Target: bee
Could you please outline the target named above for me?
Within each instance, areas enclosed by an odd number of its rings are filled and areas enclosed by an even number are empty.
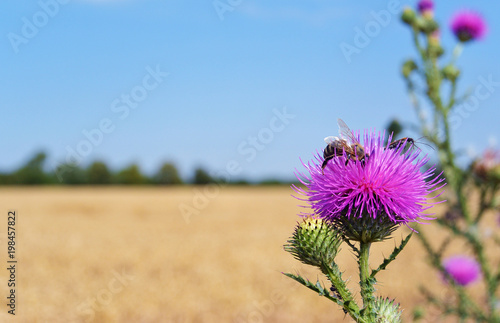
[[[329,160],[330,160],[337,156],[343,156],[345,151],[347,158],[345,165],[347,165],[350,159],[357,160],[361,162],[369,155],[365,153],[364,147],[359,143],[354,134],[342,119],[339,118],[338,121],[340,138],[335,136],[329,136],[324,139],[327,145],[323,152],[324,161],[322,165],[322,171],[325,168]]]

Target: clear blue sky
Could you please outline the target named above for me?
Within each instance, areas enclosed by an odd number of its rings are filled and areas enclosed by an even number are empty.
[[[200,165],[212,171],[225,171],[228,164],[233,178],[260,179],[266,177],[292,178],[294,168],[301,168],[299,158],[307,160],[324,147],[323,138],[337,133],[336,121],[339,116],[353,129],[373,128],[382,129],[394,116],[405,122],[416,121],[400,75],[400,66],[403,60],[415,55],[408,30],[400,21],[398,13],[370,39],[369,44],[347,60],[339,45],[343,43],[354,45],[356,27],[362,29],[375,21],[370,12],[386,10],[392,2],[400,9],[407,4],[414,6],[416,1],[284,1],[223,0],[218,14],[213,1],[117,0],[58,0],[24,1],[4,0],[0,4],[3,16],[0,22],[1,93],[0,146],[0,171],[8,171],[20,166],[36,151],[43,150],[49,155],[49,170],[70,157],[68,151],[80,152],[79,161],[83,167],[95,160],[104,160],[115,169],[137,162],[145,172],[153,173],[163,161],[174,161],[185,177]],[[482,12],[489,25],[488,35],[483,41],[468,45],[458,63],[463,69],[459,90],[477,87],[480,77],[500,81],[499,3],[492,1],[437,1],[436,16],[443,26],[442,35],[445,47],[451,49],[455,42],[447,27],[451,14],[459,8],[471,8]],[[500,86],[491,93],[454,133],[456,148],[482,150],[499,135]],[[276,117],[284,111],[295,118]]]

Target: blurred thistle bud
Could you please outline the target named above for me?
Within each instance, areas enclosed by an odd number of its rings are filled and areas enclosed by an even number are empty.
[[[460,74],[460,70],[453,65],[450,64],[450,65],[445,66],[442,70],[442,74],[444,78],[449,80],[453,82],[458,78]]]
[[[438,30],[439,30],[439,24],[431,17],[424,16],[418,18],[416,23],[419,30],[424,33],[428,35],[433,33]]]
[[[339,250],[340,245],[342,241],[338,231],[331,224],[320,218],[309,216],[296,226],[294,234],[284,247],[285,251],[289,252],[298,260],[306,264],[322,268],[323,264],[331,265]]]
[[[402,322],[401,315],[402,311],[400,309],[400,304],[395,302],[395,300],[391,300],[387,298],[378,297],[375,302],[376,320],[375,322],[379,322],[384,323],[382,322],[400,323]]]
[[[405,7],[403,10],[401,18],[403,22],[409,25],[413,25],[415,23],[417,16],[414,10],[410,7]]]
[[[439,57],[443,55],[444,54],[444,50],[440,43],[440,34],[439,29],[428,35],[428,51],[430,56],[435,57]]]
[[[428,41],[430,45],[440,45],[440,31],[439,29],[435,31],[428,36]]]
[[[500,152],[492,149],[489,149],[484,152],[483,156],[479,158],[474,161],[471,167],[473,173],[478,180],[490,183],[496,185],[500,184]]]
[[[455,208],[450,208],[452,209],[447,210],[445,214],[444,215],[444,220],[449,223],[454,223],[461,219],[463,216],[459,209]]]
[[[406,61],[405,61],[402,67],[402,73],[405,78],[408,78],[413,71],[417,69],[417,66],[414,60],[410,59]]]
[[[393,118],[386,128],[389,135],[392,135],[392,138],[395,138],[399,136],[403,129],[403,127],[400,122],[396,119],[394,119]]]
[[[444,50],[442,46],[438,44],[436,45],[429,43],[428,51],[429,55],[430,56],[435,57],[439,57],[443,55],[444,54]]]

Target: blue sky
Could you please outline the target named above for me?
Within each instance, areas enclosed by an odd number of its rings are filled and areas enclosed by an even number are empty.
[[[163,161],[173,161],[186,178],[197,165],[236,178],[260,179],[270,177],[291,178],[295,168],[301,168],[299,158],[306,160],[324,147],[323,138],[337,133],[336,119],[340,117],[353,129],[382,129],[394,116],[405,122],[416,121],[400,73],[400,65],[406,59],[415,55],[408,29],[400,22],[399,13],[390,15],[359,52],[346,57],[341,50],[341,43],[353,45],[357,28],[362,30],[376,21],[372,13],[390,10],[394,5],[399,11],[406,5],[415,5],[414,1],[280,1],[225,0],[219,1],[111,0],[59,0],[21,1],[5,0],[0,3],[0,10],[4,15],[0,22],[0,57],[2,62],[0,135],[0,170],[7,171],[17,168],[37,151],[43,150],[49,155],[48,166],[50,170],[66,160],[76,161],[84,167],[95,160],[104,160],[116,170],[137,162],[146,173],[153,173]],[[489,32],[483,41],[467,45],[458,63],[462,69],[459,90],[475,89],[484,80],[500,81],[499,21],[500,3],[488,1],[437,1],[436,17],[443,25],[442,36],[445,48],[451,49],[456,44],[447,27],[450,17],[456,9],[469,8],[482,12],[488,22]],[[498,122],[500,118],[500,86],[495,85],[476,111],[460,117],[462,122],[454,131],[455,148],[478,152],[499,139]]]

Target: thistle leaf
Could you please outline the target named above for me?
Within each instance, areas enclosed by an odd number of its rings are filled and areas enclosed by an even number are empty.
[[[323,296],[336,303],[340,305],[341,306],[343,306],[343,301],[334,296],[331,295],[329,290],[320,284],[319,279],[315,284],[299,275],[295,275],[290,273],[283,273],[284,275],[293,279],[308,288],[318,293],[319,296]]]
[[[378,272],[382,271],[380,270],[385,270],[388,265],[395,259],[404,248],[406,246],[410,239],[413,234],[413,232],[412,232],[403,240],[399,246],[395,247],[393,251],[389,257],[388,258],[384,258],[384,260],[377,269],[373,270],[372,269],[371,277],[374,278]]]

